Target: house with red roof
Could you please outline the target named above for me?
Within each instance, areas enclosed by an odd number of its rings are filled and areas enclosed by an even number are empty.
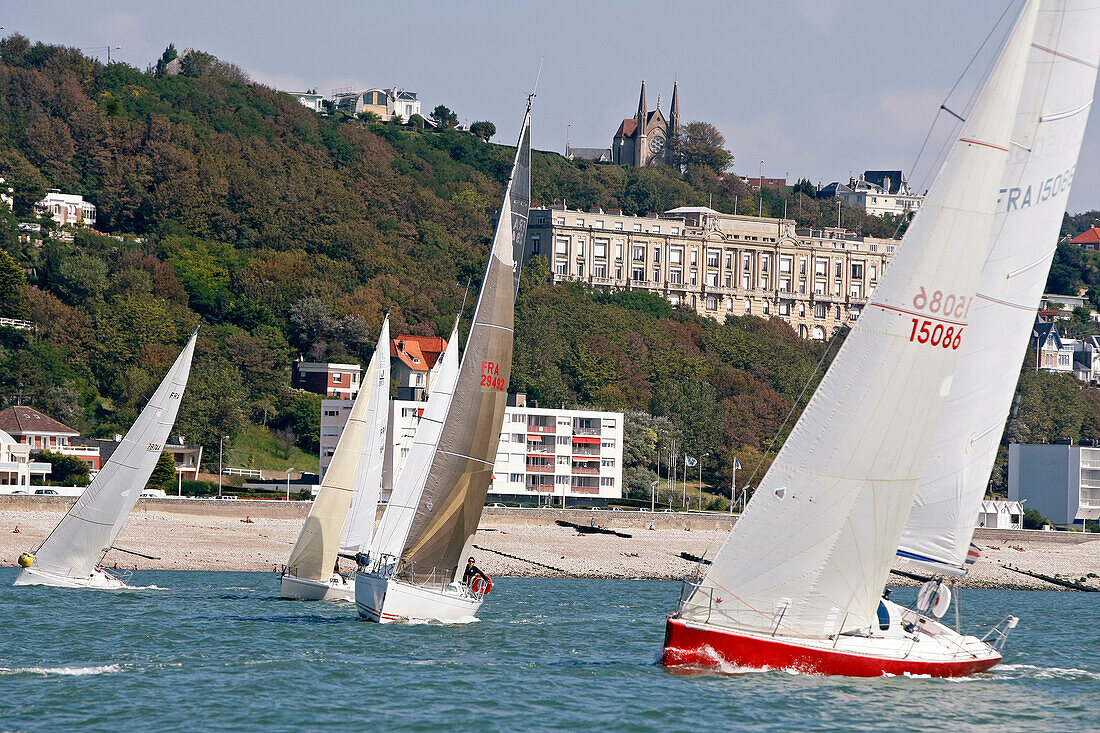
[[[1085,249],[1089,249],[1095,251],[1100,251],[1100,228],[1096,227],[1091,227],[1090,229],[1075,237],[1069,240],[1070,243],[1080,246]]]
[[[398,388],[398,399],[405,400],[420,401],[426,399],[426,394],[430,391],[436,372],[436,367],[448,344],[445,338],[408,335],[401,335],[391,341],[391,378]]]
[[[99,447],[79,445],[72,443],[81,436],[78,431],[52,418],[29,406],[17,405],[0,411],[0,429],[9,435],[19,443],[28,445],[31,451],[48,451],[81,458],[89,463],[92,471],[98,470],[101,466]]]

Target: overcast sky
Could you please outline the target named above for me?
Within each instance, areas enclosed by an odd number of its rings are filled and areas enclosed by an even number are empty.
[[[107,45],[123,47],[111,55],[144,70],[170,44],[201,49],[241,66],[257,81],[288,91],[315,87],[326,96],[337,87],[397,86],[419,93],[426,114],[440,102],[455,110],[464,123],[488,118],[497,125],[499,141],[511,143],[521,121],[524,100],[543,62],[534,119],[534,142],[538,149],[563,151],[567,133],[576,147],[608,147],[620,121],[635,112],[641,78],[646,80],[649,106],[654,108],[659,93],[666,115],[674,80],[679,80],[682,117],[714,123],[725,135],[739,174],[756,176],[762,160],[764,175],[799,177],[825,183],[868,169],[911,169],[942,101],[992,30],[994,47],[1005,34],[997,22],[1010,3],[1014,14],[1021,0],[858,2],[854,0],[690,1],[619,0],[425,2],[210,0],[160,2],[108,0],[6,0],[0,7],[0,25],[36,40],[77,46],[105,60]],[[1100,207],[1100,135],[1096,121],[1090,124],[1070,203],[1071,212]],[[937,145],[947,134],[942,115],[926,154],[910,179],[923,189]],[[983,73],[992,53],[987,45],[968,77]],[[951,100],[966,103],[968,78]]]

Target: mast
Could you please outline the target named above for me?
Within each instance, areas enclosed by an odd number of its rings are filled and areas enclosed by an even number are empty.
[[[1079,0],[1047,0],[1040,9],[1012,139],[1014,147],[1002,182],[992,248],[982,271],[978,295],[971,312],[969,334],[960,349],[959,363],[931,453],[897,554],[939,574],[963,575],[969,545],[1012,401],[1019,373],[1054,253],[1092,101],[1100,55],[1100,8]]]
[[[960,343],[968,338],[968,313],[990,245],[996,199],[1008,155],[1013,115],[1018,103],[1038,5],[1031,1],[1020,15],[969,116],[889,268],[743,514],[693,596],[702,595],[702,602],[684,604],[684,617],[726,627],[801,638],[823,638],[845,631],[870,627],[930,449],[956,366]]]
[[[35,554],[35,567],[46,573],[70,577],[87,576],[93,572],[100,557],[110,549],[134,507],[158,460],[175,421],[188,378],[198,333],[197,327],[187,343],[137,419],[93,480]]]
[[[411,565],[414,578],[435,571],[454,574],[466,541],[476,532],[495,461],[506,404],[512,356],[517,257],[525,240],[530,187],[530,132],[531,103],[529,99],[509,180],[459,370],[451,408],[447,414],[401,554]]]

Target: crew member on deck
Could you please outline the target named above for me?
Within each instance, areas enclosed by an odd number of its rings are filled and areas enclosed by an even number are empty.
[[[463,575],[463,584],[470,585],[475,577],[479,576],[487,583],[491,582],[491,579],[482,571],[476,567],[474,558],[470,557],[469,559]]]

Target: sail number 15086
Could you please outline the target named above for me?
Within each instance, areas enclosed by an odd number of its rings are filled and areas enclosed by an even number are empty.
[[[958,349],[961,343],[963,327],[948,326],[928,320],[922,320],[914,318],[912,322],[912,329],[909,341],[945,348]]]

